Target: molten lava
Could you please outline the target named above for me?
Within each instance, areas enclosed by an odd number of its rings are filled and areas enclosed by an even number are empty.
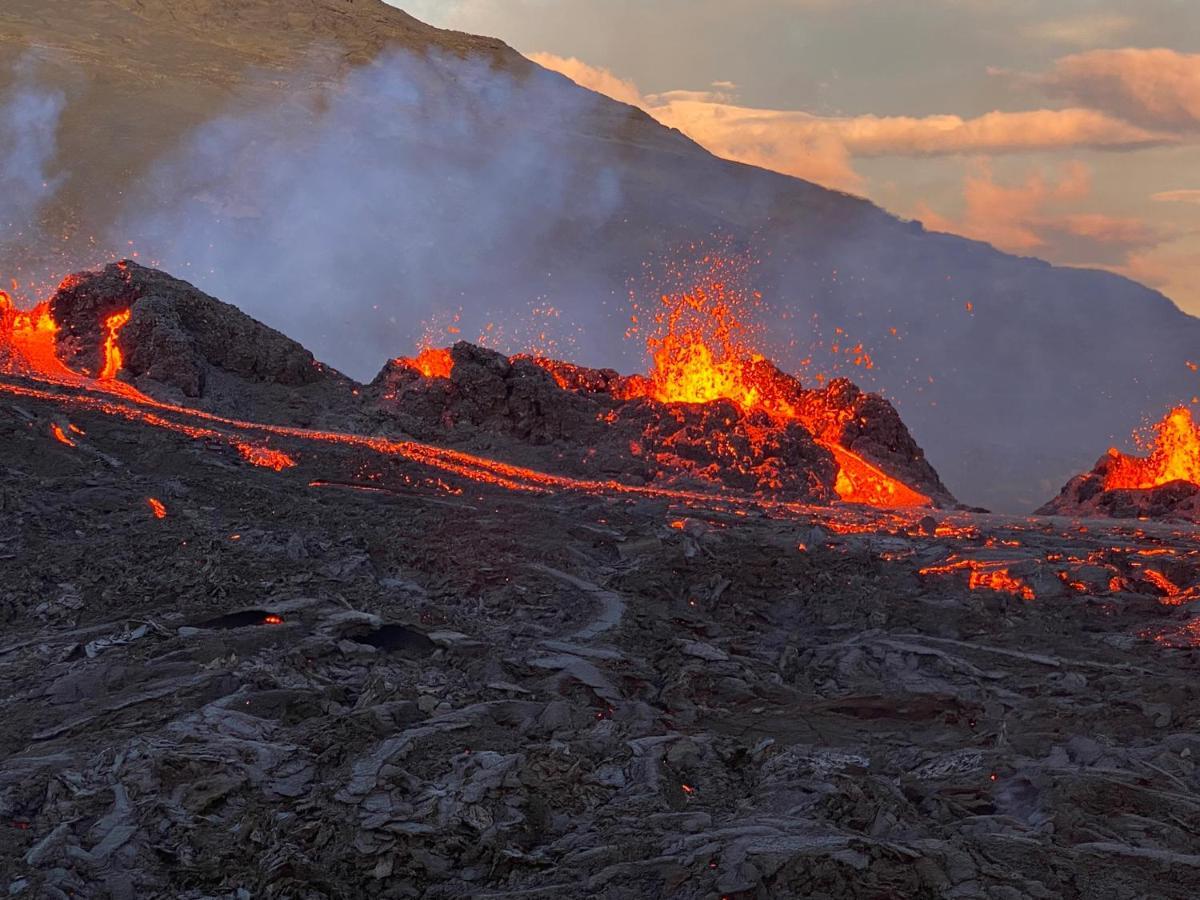
[[[1200,485],[1200,430],[1193,420],[1190,410],[1185,407],[1177,407],[1169,412],[1161,422],[1154,426],[1154,436],[1148,457],[1137,457],[1124,454],[1114,448],[1109,450],[1110,459],[1105,477],[1105,489],[1150,489],[1175,481],[1184,481]]]
[[[129,308],[109,316],[104,322],[105,336],[103,348],[104,362],[99,377],[103,380],[114,379],[123,366],[123,354],[116,342],[120,329],[130,320],[132,312]]]
[[[973,591],[986,590],[1007,593],[1027,601],[1036,599],[1035,593],[1031,587],[1010,573],[1009,569],[1002,565],[985,563],[975,559],[958,559],[944,564],[926,567],[919,570],[921,577],[942,576],[964,571],[968,572],[968,588]]]
[[[1005,592],[1029,601],[1036,599],[1033,589],[1018,579],[1012,576],[1005,567],[991,570],[985,570],[979,569],[971,571],[969,579],[969,589],[974,590],[984,589],[1001,592]]]
[[[236,447],[243,459],[259,467],[272,469],[277,472],[296,466],[295,460],[285,452],[257,445],[242,443],[236,443]]]
[[[763,412],[779,425],[799,421],[832,456],[840,467],[834,489],[843,501],[882,507],[910,507],[930,505],[932,499],[894,478],[826,436],[838,423],[827,413],[801,401],[798,380],[781,372],[753,347],[758,330],[752,325],[752,314],[761,296],[734,288],[725,278],[728,262],[705,259],[709,269],[689,291],[662,295],[653,319],[654,328],[646,337],[647,351],[653,361],[648,380],[631,380],[625,388],[625,397],[643,395],[663,403],[705,403],[723,399],[732,401],[746,412]],[[637,330],[638,318],[635,314],[632,334]]]
[[[69,447],[77,447],[76,443],[67,435],[60,425],[56,423],[51,425],[51,432],[54,439],[60,443]]]
[[[662,403],[705,403],[726,398],[746,410],[763,409],[779,418],[795,418],[796,410],[782,399],[788,388],[774,382],[779,373],[754,348],[753,308],[762,298],[736,288],[728,279],[729,260],[708,257],[703,262],[707,268],[689,290],[663,295],[653,316],[654,328],[646,336],[646,350],[653,362],[645,394]]]
[[[46,301],[27,311],[16,310],[8,294],[0,290],[0,361],[4,361],[4,370],[19,374],[34,375],[54,380],[64,379],[73,380],[78,377],[59,360],[56,354],[56,339],[58,328]]]
[[[453,359],[448,349],[429,347],[423,347],[416,357],[399,359],[398,362],[417,370],[426,378],[449,378],[453,369]]]
[[[880,507],[916,507],[930,505],[930,498],[896,479],[889,476],[857,455],[837,444],[818,441],[832,452],[839,466],[835,489],[842,501]]]

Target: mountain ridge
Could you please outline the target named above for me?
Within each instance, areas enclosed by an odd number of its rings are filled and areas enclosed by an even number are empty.
[[[1141,419],[1195,394],[1195,378],[1183,365],[1200,339],[1200,323],[1159,292],[1101,270],[1054,266],[896,217],[869,200],[717,157],[633,107],[596,95],[534,65],[501,41],[437,30],[379,1],[309,0],[288,4],[289,16],[259,0],[197,0],[187,3],[18,1],[0,11],[0,74],[35,45],[68,52],[36,61],[39,79],[67,95],[51,174],[64,179],[41,222],[55,243],[17,249],[62,272],[93,266],[118,213],[151,172],[214,120],[279,108],[301,108],[296,121],[321,121],[323,105],[340,102],[340,86],[391,51],[417,51],[409,68],[466,57],[485,62],[471,77],[490,78],[521,101],[495,110],[464,151],[434,133],[429,146],[467,154],[432,173],[441,178],[460,170],[484,187],[500,173],[486,151],[505,142],[539,147],[549,162],[563,165],[539,243],[514,245],[521,257],[502,271],[485,271],[438,292],[438,278],[464,250],[447,242],[465,217],[478,217],[470,191],[443,204],[451,210],[428,233],[449,260],[401,296],[403,313],[429,314],[410,298],[466,295],[534,298],[546,292],[545,272],[554,275],[555,300],[580,316],[595,338],[583,364],[634,367],[621,342],[623,315],[598,323],[598,304],[621,293],[647,260],[719,233],[751,245],[760,260],[755,284],[794,320],[815,316],[826,330],[845,326],[870,349],[877,365],[854,379],[892,398],[954,492],[965,501],[1003,509],[1032,509],[1089,462],[1097,444],[1122,439]],[[205,291],[235,299],[260,319],[288,331],[291,314],[218,254],[200,279]],[[340,368],[352,363],[354,342],[383,340],[365,323],[343,335],[302,330],[296,335]],[[446,66],[436,84],[451,120],[465,97],[485,104],[491,96]],[[534,173],[488,214],[500,216],[541,188]],[[594,211],[596,173],[608,175],[619,188],[609,210]],[[380,285],[350,276],[343,288],[365,306]],[[570,107],[571,115],[539,114],[537,103],[547,99]],[[394,244],[408,239],[405,220],[388,232]]]

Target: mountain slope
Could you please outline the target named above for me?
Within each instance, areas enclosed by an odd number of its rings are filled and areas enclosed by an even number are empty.
[[[890,396],[952,491],[965,501],[1006,509],[1030,509],[1090,462],[1094,452],[1164,405],[1191,398],[1196,377],[1184,365],[1200,341],[1200,324],[1158,293],[1108,273],[1057,268],[896,219],[868,202],[778,174],[722,161],[636,110],[593,94],[538,68],[497,41],[433,29],[376,0],[297,0],[284,6],[255,0],[69,2],[16,0],[0,11],[0,74],[37,45],[36,79],[67,97],[50,172],[63,179],[41,215],[47,239],[9,241],[7,272],[52,275],[90,265],[134,239],[145,254],[301,340],[321,357],[362,380],[372,374],[355,367],[409,351],[420,319],[461,308],[470,326],[517,321],[533,301],[548,301],[584,330],[580,362],[630,369],[642,362],[640,348],[621,340],[628,320],[623,299],[647,259],[672,259],[678,248],[719,235],[758,258],[752,280],[792,328],[797,345],[765,348],[785,365],[797,365],[820,336],[825,365],[838,328],[872,352],[874,369],[851,372],[854,380]]]

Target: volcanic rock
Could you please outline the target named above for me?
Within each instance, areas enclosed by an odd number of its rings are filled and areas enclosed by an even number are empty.
[[[101,271],[77,273],[66,278],[50,302],[51,312],[59,326],[58,353],[72,369],[94,373],[100,371],[108,317],[129,310],[129,320],[115,333],[115,344],[122,354],[122,375],[151,395],[206,401],[200,405],[237,415],[260,410],[264,406],[292,404],[309,389],[308,395],[332,393],[348,398],[353,382],[318,361],[303,346],[237,309],[168,274],[127,260],[105,266]]]
[[[715,485],[749,491],[765,491],[780,499],[822,503],[834,500],[837,466],[831,454],[799,423],[774,424],[764,413],[742,411],[729,400],[702,404],[663,404],[641,396],[627,397],[630,381],[609,370],[593,370],[557,362],[505,355],[461,341],[449,351],[454,363],[449,378],[425,378],[402,359],[389,362],[365,392],[366,398],[412,433],[431,439],[475,439],[480,433],[513,438],[534,448],[537,455],[567,473],[617,479],[628,483],[702,487]]]
[[[1055,515],[1087,517],[1180,520],[1200,523],[1200,486],[1184,480],[1173,481],[1156,487],[1139,489],[1128,488],[1106,489],[1105,484],[1111,468],[1118,464],[1118,457],[1106,452],[1097,462],[1092,470],[1072,478],[1062,489],[1059,495],[1036,510],[1036,515]]]
[[[255,422],[222,422],[95,383],[0,371],[0,626],[0,838],[0,887],[14,897],[680,897],[1128,897],[1200,895],[1199,689],[1195,676],[1197,569],[1194,535],[1166,523],[1091,526],[928,511],[732,503],[727,493],[668,497],[604,480],[540,480],[527,469],[500,483],[485,456],[381,437],[411,403],[415,425],[519,459],[579,450],[553,433],[580,425],[596,410],[679,430],[676,412],[706,427],[735,412],[725,402],[686,407],[563,387],[540,366],[460,345],[451,377],[428,377],[396,362],[363,401],[379,430],[332,435],[283,428],[274,438],[297,462],[283,472],[236,461],[214,428],[242,442],[261,439]],[[320,386],[260,382],[215,369],[250,391],[306,392]],[[582,374],[577,385],[614,385],[615,373]]]
[[[569,476],[684,489],[732,489],[785,501],[829,503],[843,496],[844,449],[914,492],[915,501],[947,506],[955,503],[890,404],[842,379],[813,391],[760,358],[746,363],[767,404],[746,409],[728,399],[701,403],[659,402],[650,379],[527,356],[508,356],[464,342],[415,360],[392,359],[366,388],[318,362],[302,345],[179,279],[127,260],[67,278],[48,305],[58,329],[55,351],[70,370],[87,375],[112,365],[110,377],[128,381],[149,396],[237,418],[287,425],[340,429],[365,427],[486,452],[503,460]],[[793,412],[781,417],[770,404]]]

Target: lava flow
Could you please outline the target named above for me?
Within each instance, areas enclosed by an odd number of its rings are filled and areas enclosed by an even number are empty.
[[[56,339],[58,327],[50,311],[48,302],[43,302],[27,312],[16,309],[7,293],[0,291],[0,359],[5,371],[15,374],[27,374],[51,380],[64,380],[76,383],[80,378],[62,363],[56,353]]]
[[[1190,410],[1185,407],[1177,407],[1169,412],[1154,428],[1154,438],[1149,443],[1149,456],[1143,457],[1126,455],[1113,448],[1108,451],[1110,460],[1105,477],[1105,490],[1126,489],[1150,489],[1176,481],[1200,484],[1200,430],[1193,420]]]
[[[122,352],[117,344],[117,337],[120,330],[131,318],[132,312],[129,308],[108,316],[104,323],[105,337],[103,348],[104,362],[99,377],[103,380],[109,380],[114,379],[123,366],[123,357]]]
[[[1036,599],[1035,593],[1031,587],[1012,575],[1007,567],[999,564],[982,562],[972,559],[958,559],[948,563],[920,568],[919,573],[922,577],[935,576],[942,576],[964,571],[968,573],[968,586],[971,591],[986,590],[1007,593],[1028,601]]]
[[[803,391],[798,380],[781,372],[753,350],[746,310],[752,295],[728,289],[718,277],[687,293],[665,298],[658,320],[661,330],[650,338],[654,361],[650,376],[621,379],[619,400],[643,397],[665,404],[703,404],[722,399],[735,403],[747,415],[739,441],[726,440],[720,429],[705,432],[715,458],[723,458],[744,484],[734,492],[699,466],[690,471],[693,478],[712,483],[716,489],[708,493],[684,486],[636,485],[616,479],[579,478],[553,474],[425,444],[246,421],[160,401],[144,394],[121,377],[125,360],[118,337],[134,316],[130,306],[103,315],[93,328],[101,363],[97,378],[70,369],[58,355],[59,326],[47,302],[28,312],[18,312],[5,297],[0,312],[0,363],[8,374],[33,378],[74,392],[71,397],[55,396],[55,402],[87,407],[234,448],[249,463],[278,471],[297,465],[293,455],[244,438],[247,433],[346,445],[397,456],[462,477],[523,491],[572,490],[612,494],[640,494],[685,502],[746,503],[781,509],[795,504],[795,496],[770,496],[779,487],[771,471],[753,471],[741,462],[746,440],[760,459],[768,459],[783,436],[803,431],[832,457],[825,490],[845,500],[882,507],[928,506],[931,499],[891,477],[842,445],[841,431],[858,421],[854,399],[841,400],[831,392]],[[398,361],[431,381],[449,377],[456,357],[449,350],[425,347],[414,358]],[[49,397],[48,392],[8,385],[4,391]],[[747,474],[758,479],[758,491],[744,491]],[[120,405],[87,394],[102,394],[128,402]]]
[[[645,343],[653,364],[647,380],[630,380],[624,391],[626,396],[644,395],[663,403],[704,403],[723,399],[732,401],[747,413],[762,412],[779,427],[795,421],[812,433],[816,441],[833,455],[838,467],[835,491],[843,501],[883,507],[913,507],[930,505],[931,498],[888,475],[857,454],[826,436],[840,424],[826,409],[802,401],[799,381],[779,370],[754,348],[756,333],[750,318],[761,297],[732,287],[724,275],[729,263],[705,258],[709,270],[691,290],[662,295]],[[635,314],[633,333],[640,325]]]
[[[97,380],[71,369],[59,358],[57,350],[58,325],[46,300],[27,312],[16,309],[7,293],[0,291],[0,373],[28,377],[62,387],[99,391],[144,405],[204,417],[199,412],[160,403],[143,394],[131,385],[116,378],[125,361],[116,340],[120,330],[131,318],[132,310],[126,309],[108,316],[103,323],[103,364]],[[177,425],[152,414],[142,413],[142,420],[151,425],[171,427],[197,438],[218,440],[231,446],[246,460],[254,465],[279,471],[294,466],[296,462],[284,452],[242,441],[234,436],[210,429]],[[55,440],[71,448],[77,444],[55,423],[50,430]],[[11,393],[19,393],[19,388],[5,387]]]
[[[427,346],[420,349],[417,356],[409,358],[400,358],[395,361],[416,370],[426,378],[449,378],[453,368],[453,361],[449,350]]]

